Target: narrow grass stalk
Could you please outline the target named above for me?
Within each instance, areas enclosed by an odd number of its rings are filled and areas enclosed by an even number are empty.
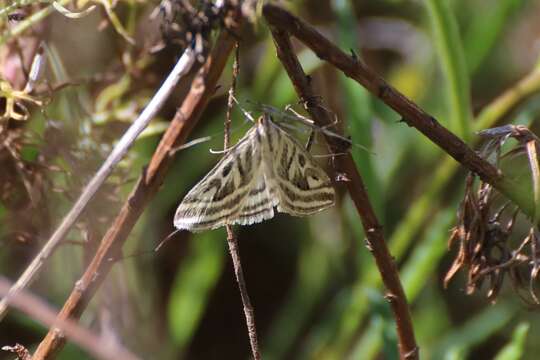
[[[476,11],[481,11],[485,9],[487,13],[482,13],[482,16],[475,16],[472,22],[469,26],[463,37],[463,46],[469,74],[474,74],[481,66],[488,57],[491,51],[500,39],[502,33],[506,28],[515,12],[525,4],[527,0],[508,0],[488,3],[473,3]]]
[[[334,159],[337,173],[345,173],[349,181],[345,183],[361,220],[366,236],[367,247],[371,251],[386,289],[385,297],[390,304],[395,320],[398,337],[399,354],[401,359],[419,359],[419,350],[416,342],[409,308],[396,265],[386,245],[382,228],[375,214],[361,176],[358,172],[350,153],[347,153]],[[288,33],[280,26],[272,26],[271,31],[274,38],[278,57],[286,70],[301,100],[314,121],[321,127],[332,125],[333,120],[330,114],[320,102],[319,97],[314,91],[311,82],[305,74],[292,48]],[[333,152],[339,153],[343,145],[337,142],[334,138],[327,136],[326,140]],[[268,21],[274,7],[265,4],[262,12]]]
[[[503,193],[518,204],[525,213],[532,214],[533,210],[533,205],[527,195],[519,192],[518,188],[483,160],[477,158],[465,144],[452,135],[452,146],[459,144],[461,149],[478,162],[474,165],[464,158],[462,152],[459,156],[441,143],[431,131],[443,131],[448,135],[446,129],[442,130],[440,126],[433,117],[424,113],[420,108],[387,84],[363,64],[348,56],[306,23],[284,10],[272,5],[265,5],[264,10],[267,20],[271,23],[289,31],[313,50],[321,58],[331,63],[346,73],[346,75],[356,80],[370,91],[403,116],[403,121],[414,127],[422,125],[416,128],[449,153],[454,159],[459,161],[471,170],[484,175],[489,173],[494,176],[487,182],[492,182]],[[433,195],[447,182],[443,179],[453,173],[452,169],[446,168],[438,171],[441,175],[441,181],[432,190]],[[365,301],[362,297],[355,300],[351,305],[352,313],[361,313],[366,306]],[[499,108],[502,112],[498,114],[498,118],[502,117],[505,111],[510,111],[510,106],[519,102],[516,97]],[[458,166],[453,159],[447,158],[443,162],[456,170]],[[363,283],[359,282],[355,288],[362,292]],[[357,319],[351,321],[357,324],[350,327],[356,329],[358,324]],[[480,168],[486,166],[487,172]],[[414,232],[410,231],[411,237]],[[525,96],[525,92],[521,93]]]
[[[138,360],[139,358],[115,342],[95,334],[89,330],[80,326],[74,321],[67,319],[59,321],[56,320],[57,313],[45,302],[33,295],[25,291],[21,291],[14,296],[10,297],[10,306],[15,308],[26,314],[33,319],[47,326],[54,326],[63,331],[70,339],[97,359],[106,360]],[[4,295],[9,291],[11,284],[0,275],[0,294]]]
[[[28,286],[36,277],[44,264],[68,233],[83,211],[105,181],[133,144],[137,138],[159,111],[182,77],[188,73],[196,59],[196,53],[189,47],[180,58],[170,74],[143,111],[124,134],[100,168],[84,189],[78,199],[40,251],[13,286],[8,295],[0,301],[0,320],[4,316],[7,308],[7,297]]]
[[[498,353],[495,358],[495,360],[518,360],[523,358],[525,353],[527,337],[530,328],[530,324],[527,322],[522,322],[517,325],[513,332],[512,337],[509,343],[504,346]]]
[[[238,240],[231,225],[226,225],[227,239],[227,243],[233,264],[235,275],[242,301],[244,314],[246,321],[252,355],[254,360],[260,360],[261,356],[259,348],[255,316],[254,310],[248,293],[241,261]],[[229,90],[227,111],[224,126],[224,151],[230,148],[230,128],[232,120],[232,111],[234,104],[234,100],[235,96],[237,79],[239,72],[239,45],[237,41],[235,48],[235,57],[233,65],[232,80],[231,86]]]
[[[409,259],[403,266],[401,272],[401,276],[407,297],[410,302],[414,302],[426,284],[426,280],[431,279],[435,272],[441,258],[446,253],[447,245],[447,231],[454,219],[454,211],[449,209],[438,213],[436,217],[432,219],[431,223],[425,234],[416,246]],[[356,351],[352,353],[352,358],[361,358],[362,347],[355,346]],[[382,339],[376,341],[372,340],[375,344],[372,345],[372,352],[376,349],[379,350],[383,343]],[[366,332],[362,338],[382,337],[381,332],[377,335]],[[371,282],[376,284],[380,288],[380,281],[377,279]],[[344,317],[350,316],[345,312]],[[338,354],[339,357],[343,357],[343,354]]]
[[[102,239],[94,257],[90,262],[82,277],[75,284],[59,315],[59,319],[77,318],[82,314],[91,299],[108,274],[114,263],[110,258],[115,258],[144,210],[157,192],[162,183],[173,158],[174,149],[186,141],[188,135],[194,127],[215,91],[217,82],[222,72],[235,41],[228,31],[223,31],[217,39],[213,50],[206,62],[193,81],[189,92],[161,140],[147,168],[139,178],[135,186]],[[65,345],[65,338],[53,326],[39,345],[33,357],[34,360],[51,359]]]
[[[398,224],[389,240],[390,248],[393,255],[399,262],[426,221],[425,214],[432,212],[434,207],[438,205],[437,200],[442,192],[459,168],[459,164],[447,156],[436,169],[433,177],[430,181],[428,187],[415,201],[405,215],[404,219]],[[536,66],[530,74],[526,76],[514,86],[507,90],[483,109],[477,117],[475,124],[476,131],[494,126],[513,110],[516,106],[540,91],[540,67]],[[357,295],[352,297],[353,301],[344,312],[348,319],[344,321],[339,337],[343,337],[345,343],[349,343],[355,331],[361,323],[367,309],[367,302],[359,295],[368,287],[381,285],[380,281],[376,275],[374,265],[370,264],[363,273],[367,274],[359,279],[353,287]]]
[[[470,86],[464,52],[455,17],[449,8],[443,0],[425,0],[433,31],[433,41],[436,45],[438,52],[442,70],[446,79],[447,87],[446,95],[448,104],[448,121],[447,126],[458,136],[468,143],[471,138],[471,126],[472,116]]]

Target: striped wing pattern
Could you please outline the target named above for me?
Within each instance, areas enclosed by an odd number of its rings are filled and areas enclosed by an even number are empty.
[[[176,211],[174,222],[175,228],[199,231],[216,228],[229,224],[249,225],[273,218],[275,206],[278,211],[297,216],[309,215],[333,205],[335,194],[329,178],[312,157],[300,144],[285,131],[271,121],[269,117],[265,116],[260,118],[256,125],[232,148],[225,155],[207,175],[189,191]]]
[[[335,191],[328,176],[305,148],[286,132],[270,120],[267,124],[268,133],[272,132],[276,135],[267,137],[268,150],[262,154],[269,156],[265,162],[271,170],[272,188],[278,199],[277,211],[296,216],[303,216],[315,213],[334,205],[335,197]],[[276,141],[273,145],[270,140]]]

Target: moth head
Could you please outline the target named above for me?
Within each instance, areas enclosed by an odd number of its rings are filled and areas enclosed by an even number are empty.
[[[263,115],[259,117],[257,121],[258,129],[262,130],[262,133],[268,133],[271,131],[269,130],[272,123],[272,119],[270,115],[265,113]]]
[[[273,122],[272,119],[271,115],[267,113],[264,113],[263,115],[259,117],[257,122],[262,125],[266,127],[270,125]]]

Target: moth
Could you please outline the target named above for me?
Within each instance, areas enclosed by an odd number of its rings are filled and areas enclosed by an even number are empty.
[[[174,219],[174,226],[178,229],[186,229],[194,232],[216,228],[229,224],[249,225],[273,218],[275,213],[274,208],[279,212],[297,216],[309,215],[325,209],[333,205],[335,200],[335,192],[329,177],[300,143],[273,121],[269,115],[265,114],[258,119],[256,123],[237,144],[228,150],[224,156],[208,174],[190,190],[178,207]]]

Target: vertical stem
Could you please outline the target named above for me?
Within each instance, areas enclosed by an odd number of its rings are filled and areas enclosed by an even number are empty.
[[[226,225],[228,247],[232,260],[236,278],[240,292],[243,305],[243,309],[246,320],[252,353],[254,359],[259,360],[261,357],[258,344],[258,340],[255,321],[254,311],[248,294],[241,263],[238,242],[231,225]],[[235,48],[235,57],[233,67],[232,83],[229,92],[228,105],[224,127],[224,147],[225,151],[229,148],[230,138],[230,129],[232,110],[237,78],[239,71],[239,45],[237,41]]]
[[[58,317],[60,319],[79,318],[115,263],[110,258],[115,258],[144,210],[159,189],[173,160],[173,149],[186,141],[188,135],[194,127],[215,91],[216,86],[234,44],[234,40],[228,31],[223,31],[217,39],[213,49],[202,68],[192,82],[190,90],[161,140],[148,165],[102,239],[94,257],[66,300]],[[65,343],[65,337],[56,327],[51,327],[48,333],[39,345],[33,356],[33,360],[45,360],[54,359]]]
[[[349,181],[345,182],[361,220],[365,231],[367,246],[374,257],[382,279],[387,291],[385,297],[389,302],[395,317],[400,355],[401,360],[419,359],[418,348],[416,343],[412,321],[406,297],[401,283],[396,265],[386,245],[382,228],[371,205],[363,180],[356,167],[349,152],[342,156],[338,156],[335,160],[336,172],[345,173]],[[311,82],[304,72],[292,48],[288,33],[275,27],[271,28],[278,56],[289,76],[299,97],[315,122],[321,127],[332,125],[332,118],[313,89]],[[343,145],[335,138],[327,136],[326,139],[333,153],[343,153]]]
[[[238,41],[235,45],[235,56],[233,66],[233,71],[231,87],[230,86],[229,92],[227,109],[226,118],[224,124],[224,150],[228,150],[230,139],[230,127],[232,120],[232,110],[234,103],[234,99],[236,88],[236,84],[239,71],[239,44]]]
[[[38,275],[45,263],[69,232],[86,207],[114,169],[131,147],[139,135],[147,126],[161,108],[178,83],[191,69],[195,61],[195,52],[188,47],[184,52],[171,72],[143,111],[123,135],[102,165],[86,186],[77,200],[48,240],[13,286],[9,293],[0,302],[0,321],[6,312],[8,297],[27,287]]]
[[[233,263],[236,278],[239,288],[243,305],[243,309],[246,320],[250,342],[253,358],[257,360],[261,359],[258,343],[254,312],[247,290],[241,264],[237,239],[230,225],[226,225],[227,235],[227,239],[229,250]]]

